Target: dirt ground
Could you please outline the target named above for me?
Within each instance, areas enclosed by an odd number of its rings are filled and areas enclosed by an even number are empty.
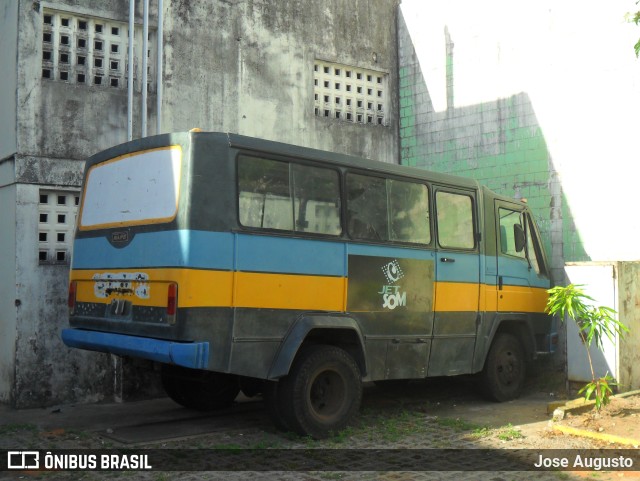
[[[603,433],[627,438],[640,439],[640,395],[625,397],[614,397],[608,405],[604,407],[598,412],[594,409],[586,413],[576,414],[568,413],[562,424],[576,428],[594,432]]]

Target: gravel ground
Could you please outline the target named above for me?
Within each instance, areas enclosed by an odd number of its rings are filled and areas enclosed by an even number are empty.
[[[127,449],[131,453],[147,453],[157,466],[170,467],[167,471],[118,471],[0,472],[0,478],[15,479],[155,480],[258,479],[288,480],[371,479],[407,480],[439,479],[464,480],[479,479],[496,480],[621,479],[640,478],[637,472],[572,472],[530,471],[531,464],[542,450],[618,448],[594,440],[557,433],[551,429],[544,409],[547,401],[562,395],[534,382],[521,400],[503,404],[488,403],[479,398],[464,380],[452,381],[411,384],[400,390],[387,391],[371,386],[366,388],[361,414],[353,426],[327,440],[316,441],[276,431],[259,401],[240,403],[230,410],[210,416],[193,415],[189,418],[157,421],[141,416],[137,422],[120,424],[97,419],[93,426],[71,427],[70,409],[64,407],[45,411],[55,422],[45,422],[6,410],[0,412],[0,449],[41,449],[45,450],[74,449],[108,450]],[[113,409],[123,409],[123,405],[114,405]],[[189,412],[176,408],[175,413]],[[115,451],[99,451],[98,455]]]

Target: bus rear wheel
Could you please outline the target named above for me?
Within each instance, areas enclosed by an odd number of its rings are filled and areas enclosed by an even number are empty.
[[[362,387],[360,371],[354,359],[344,350],[335,346],[315,345],[304,348],[295,360],[289,375],[280,381],[278,391],[278,400],[281,404],[280,413],[284,417],[285,425],[301,435],[308,435],[316,439],[322,439],[345,428],[356,416],[360,407],[362,396]]]
[[[524,355],[524,351],[520,342],[515,336],[505,333],[501,333],[496,335],[487,356],[484,369],[481,375],[481,387],[485,395],[490,399],[501,402],[516,399],[520,394],[523,388],[525,376],[526,366]]]
[[[175,365],[163,364],[161,371],[162,384],[168,396],[177,403],[187,408],[202,411],[222,409],[231,405],[239,393],[240,389],[237,377],[226,374],[202,370],[190,369]]]
[[[286,432],[293,431],[291,425],[289,424],[288,417],[284,411],[281,392],[282,384],[279,382],[266,382],[263,392],[263,396],[266,410],[273,423],[278,430]]]

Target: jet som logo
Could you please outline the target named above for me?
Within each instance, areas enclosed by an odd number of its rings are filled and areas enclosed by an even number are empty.
[[[406,291],[401,291],[399,286],[395,284],[404,277],[404,273],[397,260],[394,260],[381,267],[388,284],[382,286],[382,290],[377,293],[382,295],[383,305],[381,306],[385,309],[393,310],[399,306],[406,306]]]

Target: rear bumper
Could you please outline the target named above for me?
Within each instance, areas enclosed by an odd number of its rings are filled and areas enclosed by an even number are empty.
[[[194,343],[190,342],[178,342],[126,335],[70,328],[62,330],[62,339],[65,345],[70,347],[147,359],[159,362],[178,365],[196,369],[206,369],[209,361],[209,342]]]

